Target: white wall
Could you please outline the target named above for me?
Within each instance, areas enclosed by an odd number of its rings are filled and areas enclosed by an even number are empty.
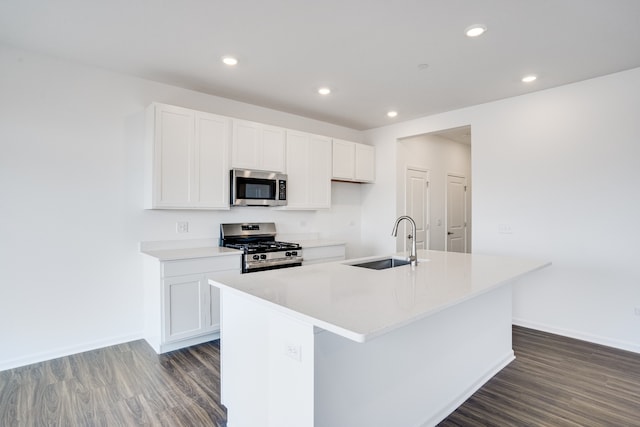
[[[144,107],[155,101],[356,141],[361,140],[361,132],[288,114],[0,46],[0,269],[2,280],[0,287],[0,369],[137,338],[141,335],[143,322],[142,287],[142,256],[138,252],[139,241],[158,240],[218,238],[220,222],[253,221],[275,221],[281,233],[314,233],[347,241],[349,253],[357,253],[360,236],[360,186],[355,184],[333,184],[333,209],[319,212],[281,212],[257,208],[235,208],[227,212],[169,211],[143,211],[143,153]],[[190,221],[190,233],[177,235],[175,229],[176,220]]]
[[[405,137],[470,124],[473,132],[472,152],[474,252],[536,257],[553,261],[553,266],[522,280],[514,291],[514,322],[524,325],[640,352],[640,317],[634,314],[634,307],[640,307],[640,267],[637,244],[640,234],[635,224],[640,215],[640,201],[638,197],[640,146],[640,68],[557,88],[372,130],[365,134],[365,141],[376,144],[378,163],[377,184],[363,194],[363,237],[371,253],[393,250],[393,241],[385,232],[394,219],[393,201],[396,197],[395,172],[381,169],[381,160],[396,159],[395,140]],[[498,233],[499,223],[512,226],[513,234]]]
[[[448,174],[454,174],[465,176],[467,180],[468,230],[472,230],[471,207],[472,181],[471,176],[471,147],[439,136],[426,134],[402,139],[397,145],[397,181],[398,185],[397,216],[405,214],[406,171],[408,166],[428,170],[429,175],[430,211],[430,249],[437,250],[444,250],[446,237],[446,191]],[[402,244],[402,240],[399,236],[397,244],[397,250],[405,250],[406,246]],[[469,235],[468,246],[471,249],[471,239]]]
[[[640,215],[640,202],[636,196],[640,173],[637,163],[640,156],[640,68],[629,71],[537,93],[388,126],[364,133],[288,114],[16,50],[0,47],[0,310],[0,369],[140,337],[142,326],[142,272],[138,241],[218,237],[218,223],[251,220],[276,222],[282,234],[316,233],[348,241],[350,257],[385,253],[396,249],[390,230],[396,215],[397,139],[471,124],[473,129],[472,151],[474,252],[509,254],[547,258],[555,265],[524,280],[515,290],[514,318],[520,323],[640,352],[640,318],[632,313],[640,304],[640,274],[636,244],[640,236],[634,222]],[[226,212],[150,211],[142,210],[144,109],[152,100],[377,145],[376,185],[333,183],[333,210],[314,212],[281,212],[243,207]],[[176,220],[190,221],[189,235],[175,234]],[[497,224],[511,224],[514,234],[498,234]]]

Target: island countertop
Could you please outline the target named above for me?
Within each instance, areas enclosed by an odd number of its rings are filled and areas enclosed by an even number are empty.
[[[549,266],[550,262],[508,257],[421,250],[417,252],[419,261],[417,268],[408,265],[382,270],[373,270],[351,265],[389,257],[379,256],[233,276],[220,276],[208,282],[224,291],[238,293],[298,319],[357,342],[364,342],[482,294],[531,272]],[[405,254],[394,254],[400,257]]]

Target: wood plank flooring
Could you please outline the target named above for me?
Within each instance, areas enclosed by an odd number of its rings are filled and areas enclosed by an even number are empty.
[[[226,426],[226,412],[220,404],[219,385],[219,342],[217,341],[157,356],[144,340],[133,342],[78,354],[14,369],[0,372],[0,426],[134,426],[138,425],[155,426]]]
[[[128,343],[0,372],[0,426],[225,426],[225,409],[220,405],[219,388],[219,342],[215,341],[158,356],[143,340]],[[640,355],[519,327],[513,327],[513,345],[517,358],[441,423],[441,427],[466,426],[585,426],[640,426]]]
[[[571,427],[640,426],[640,355],[568,338],[514,326],[513,331],[513,346],[517,359],[496,375],[452,414],[439,425],[442,427],[465,426],[528,426]]]

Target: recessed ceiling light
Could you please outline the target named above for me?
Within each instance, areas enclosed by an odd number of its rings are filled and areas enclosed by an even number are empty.
[[[387,114],[388,117],[392,118],[397,116],[398,115],[397,111],[389,111]]]
[[[222,62],[227,65],[232,66],[237,65],[238,61],[235,57],[228,56],[224,56],[222,59]]]
[[[527,75],[520,80],[525,83],[529,83],[534,81],[538,78],[537,77],[536,75]]]
[[[318,93],[322,95],[327,95],[331,93],[331,89],[327,87],[323,87],[318,89]]]
[[[477,37],[481,35],[487,31],[487,28],[483,25],[473,25],[465,29],[465,33],[467,37]]]

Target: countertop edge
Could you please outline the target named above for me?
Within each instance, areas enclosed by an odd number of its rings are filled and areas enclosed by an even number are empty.
[[[364,343],[403,327],[431,316],[439,312],[497,289],[503,286],[514,283],[523,276],[550,266],[551,262],[539,260],[528,260],[538,264],[521,272],[478,290],[460,296],[409,318],[365,332],[360,332],[340,326],[322,319],[273,302],[232,286],[228,285],[216,280],[209,280],[209,284],[223,290],[232,292],[237,295],[241,295],[257,303],[301,321],[359,343]],[[358,260],[340,261],[339,264],[350,264],[355,261],[362,261],[379,258],[379,256],[365,257]],[[398,253],[394,255],[402,257],[403,253]],[[221,276],[218,280],[225,280]],[[512,257],[499,257],[503,259]],[[483,257],[487,255],[479,255]]]
[[[215,247],[188,248],[178,249],[148,250],[143,250],[139,253],[158,259],[160,261],[172,261],[192,259],[231,256],[238,256],[242,254],[242,251],[228,248],[213,246]]]

